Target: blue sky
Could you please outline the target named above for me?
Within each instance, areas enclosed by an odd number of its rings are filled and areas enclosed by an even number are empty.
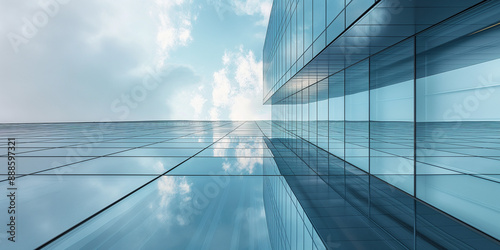
[[[0,40],[0,78],[3,96],[0,100],[0,122],[108,121],[184,119],[207,120],[245,120],[270,118],[270,107],[262,105],[262,49],[272,0],[159,0],[143,1],[121,0],[58,0],[20,1],[0,0],[0,34],[5,38]]]

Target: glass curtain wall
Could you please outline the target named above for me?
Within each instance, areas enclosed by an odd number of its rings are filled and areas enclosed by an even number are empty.
[[[315,172],[323,176],[328,173],[310,152],[327,152],[405,192],[500,240],[500,200],[497,196],[500,191],[500,65],[500,26],[497,19],[500,14],[500,2],[488,1],[483,4],[419,33],[337,72],[330,72],[330,76],[315,82],[303,80],[302,88],[273,106],[273,117],[290,117],[293,125],[290,135],[292,146],[300,156],[307,158]],[[346,9],[333,8],[337,1],[327,1],[326,17],[318,17],[319,22],[324,18],[333,25]],[[314,34],[321,38],[322,32],[316,33],[313,22],[312,28],[304,26],[304,34]],[[300,1],[305,13],[315,6],[311,1]],[[313,43],[312,39],[304,37],[304,49]],[[311,143],[292,139],[301,137]],[[322,150],[310,150],[317,147]]]
[[[414,38],[410,38],[370,58],[370,158],[370,173],[411,194],[414,193],[414,99]]]
[[[374,0],[275,0],[273,4],[264,46],[263,64],[264,68],[264,100],[269,99],[275,92],[295,75],[302,67],[308,63],[317,55],[332,41],[336,38],[360,16],[373,5],[377,2]]]
[[[500,2],[491,0],[482,6],[424,32],[416,37],[417,58],[416,63],[417,116],[416,133],[417,139],[416,164],[416,196],[473,226],[479,228],[500,240],[500,201],[499,197],[500,189],[500,70],[500,28],[498,20],[500,13]]]

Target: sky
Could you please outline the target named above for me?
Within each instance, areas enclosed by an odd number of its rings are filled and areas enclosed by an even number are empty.
[[[0,0],[0,68],[0,80],[2,97],[0,101],[0,123],[21,122],[131,121],[144,120],[245,120],[270,119],[270,107],[262,105],[262,51],[272,0],[61,0],[30,0],[26,1]]]

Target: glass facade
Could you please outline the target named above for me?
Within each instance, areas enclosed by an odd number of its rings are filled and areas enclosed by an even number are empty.
[[[266,133],[265,141],[273,155],[277,167],[267,169],[282,177],[271,184],[272,191],[264,188],[266,215],[270,239],[274,249],[322,249],[320,240],[327,249],[497,249],[500,245],[498,241],[464,224],[397,188],[328,152],[301,138],[282,136],[289,132],[276,123],[269,123],[273,125],[272,132]],[[303,233],[312,226],[317,233],[318,240],[314,240],[316,236]],[[265,196],[271,196],[279,202],[271,202]],[[297,245],[289,244],[287,242],[296,242]],[[294,148],[290,145],[303,145]],[[310,222],[302,220],[307,217]],[[263,123],[258,125],[264,127]]]
[[[352,206],[383,229],[390,239],[408,249],[428,244],[440,248],[462,248],[460,244],[455,246],[430,243],[431,236],[425,234],[424,230],[440,230],[445,234],[455,235],[453,230],[438,222],[428,221],[432,216],[427,212],[436,209],[457,223],[471,228],[489,242],[497,242],[500,238],[500,146],[500,70],[500,27],[499,23],[500,5],[498,1],[465,1],[283,0],[274,2],[264,48],[264,103],[272,106],[272,133],[269,137],[284,145],[345,200],[349,200],[349,188],[357,190]],[[407,209],[406,215],[396,219],[405,225],[389,226],[391,220],[374,212],[373,206],[403,206],[390,213],[401,214]],[[398,191],[383,192],[388,203],[376,195],[378,188]],[[327,236],[319,231],[319,235],[325,243]],[[332,209],[321,216],[337,213]],[[457,241],[456,235],[450,238]],[[332,156],[336,163],[332,165]]]
[[[7,138],[15,140],[16,177],[14,187],[10,185],[7,167],[1,167],[0,184],[3,194],[0,198],[2,232],[0,242],[0,249],[33,249],[39,247],[48,249],[272,249],[267,227],[264,190],[271,189],[278,193],[286,186],[279,186],[281,179],[272,172],[276,165],[262,133],[268,128],[260,126],[255,122],[198,122],[168,121],[160,122],[78,123],[22,124],[0,124],[0,139],[5,142],[0,149],[0,160],[7,164]],[[11,234],[7,232],[10,216],[7,211],[9,205],[15,206],[15,242],[8,240]],[[15,205],[8,196],[9,192],[16,192]],[[314,236],[315,230],[309,225],[307,233]],[[282,197],[278,204],[286,204],[287,197]]]
[[[6,233],[0,242],[0,249],[125,249],[136,248],[159,249],[282,249],[425,248],[453,249],[472,248],[494,249],[500,246],[497,241],[439,211],[313,144],[308,140],[315,135],[303,132],[307,139],[291,135],[280,123],[268,121],[248,122],[197,122],[168,121],[158,122],[15,124],[1,124],[0,138],[15,138],[16,144],[16,220],[16,242],[6,241]],[[330,139],[319,136],[328,130],[328,122],[320,119],[316,126],[318,144],[330,145]],[[0,187],[7,192],[10,184],[5,168],[1,173]],[[10,203],[9,196],[3,195],[0,199],[0,204],[6,208]],[[7,147],[1,147],[0,158],[7,162]],[[0,219],[4,225],[9,224],[9,217],[4,216]],[[294,129],[311,122],[294,123]],[[317,106],[326,108],[318,96]]]
[[[277,166],[265,166],[264,185],[264,200],[266,216],[268,227],[268,231],[270,235],[272,249],[327,249],[319,237],[318,234],[301,205],[294,192],[290,187],[287,180],[288,175],[283,176]],[[286,164],[284,159],[278,159],[279,164]],[[274,149],[272,144],[268,139],[268,145]],[[278,151],[274,150],[275,154]]]

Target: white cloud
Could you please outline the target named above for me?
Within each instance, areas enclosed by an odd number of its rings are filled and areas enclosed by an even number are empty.
[[[193,33],[202,4],[192,0],[152,0],[140,2],[129,0],[116,1],[110,0],[90,0],[86,1],[73,1],[60,7],[58,14],[26,44],[20,45],[19,53],[15,54],[7,38],[0,41],[0,65],[3,69],[2,88],[8,95],[0,101],[0,122],[67,121],[194,119],[268,119],[271,112],[261,105],[262,98],[261,63],[252,51],[238,50],[227,50],[222,59],[222,65],[217,71],[208,66],[194,69],[172,52],[186,46],[197,46]],[[23,25],[23,17],[30,19],[39,10],[36,1],[32,3],[0,1],[0,32],[21,32]],[[268,15],[271,0],[218,0],[226,3],[227,10],[242,15],[255,15],[258,20]],[[152,90],[144,91],[142,85],[145,81],[159,85]],[[209,65],[214,59],[210,58],[201,60]],[[8,103],[16,103],[15,108]],[[198,90],[197,86],[206,86]],[[149,75],[150,71],[157,73]]]
[[[250,97],[246,96],[245,93],[240,93],[234,97],[234,105],[231,107],[229,116],[231,120],[250,120],[267,119],[266,114],[262,114],[258,113],[262,108],[257,108],[262,105],[261,96],[254,95]]]
[[[226,149],[222,148],[214,148],[213,151],[213,156],[216,157],[223,157],[227,156],[226,154],[226,152],[227,154]]]
[[[210,120],[215,121],[215,120],[219,120],[220,115],[219,114],[218,109],[216,107],[212,107],[210,110],[209,114]]]
[[[248,54],[239,54],[237,59],[237,65],[236,74],[235,78],[238,83],[240,88],[253,88],[253,83],[260,82],[263,76],[262,71],[262,62],[256,62],[254,54],[252,51],[249,51]]]
[[[232,2],[235,9],[236,14],[243,15],[243,14],[248,15],[259,15],[261,18],[258,23],[260,25],[267,25],[272,6],[272,0],[236,0]]]
[[[257,16],[259,19],[256,24],[265,26],[267,25],[272,7],[272,0],[208,0],[209,3],[214,6],[221,19],[224,17],[224,13],[229,11],[234,13],[238,15],[242,15]]]
[[[161,198],[158,205],[159,209],[156,209],[156,218],[162,222],[168,222],[173,218],[174,208],[179,209],[183,207],[189,206],[191,199],[191,189],[192,183],[189,183],[185,177],[163,176],[157,181],[157,187],[158,193]],[[178,214],[175,217],[178,224],[183,226],[189,222],[189,218],[186,218],[184,215]],[[155,209],[154,205],[151,209]],[[172,207],[169,205],[173,204]]]
[[[191,190],[191,185],[187,182],[185,178],[182,178],[178,186],[181,194],[186,194],[190,192]],[[183,199],[184,201],[189,200],[189,199],[184,198],[186,199]]]
[[[225,52],[222,58],[223,64],[224,65],[228,65],[230,61],[230,56],[228,51],[225,51]]]
[[[0,88],[9,96],[0,100],[0,122],[88,121],[113,120],[144,120],[175,119],[170,108],[175,105],[165,105],[165,99],[171,99],[180,91],[191,88],[193,84],[199,83],[198,76],[192,68],[176,65],[169,56],[175,50],[188,45],[193,41],[192,29],[197,17],[198,5],[191,0],[136,1],[130,0],[89,0],[85,1],[71,1],[66,4],[61,4],[57,13],[25,44],[20,44],[17,54],[7,39],[0,39],[0,65],[3,69]],[[43,13],[36,1],[0,1],[0,33],[5,36],[9,32],[22,34],[25,18],[33,21],[34,13]],[[159,73],[161,79],[157,88],[140,93],[135,91],[147,77],[150,83],[154,82],[145,68]],[[143,98],[132,98],[136,93],[147,95]],[[16,102],[16,108],[8,104]],[[190,108],[189,99],[185,106]],[[127,103],[132,97],[131,106]]]
[[[165,99],[165,103],[169,108],[169,116],[175,119],[180,120],[202,120],[207,119],[206,111],[211,107],[207,107],[208,100],[206,96],[211,93],[205,93],[203,83],[198,81],[193,84],[182,83],[176,84],[175,88],[175,92],[169,98]]]
[[[219,119],[242,120],[265,119],[270,119],[270,108],[262,104],[263,81],[262,72],[262,61],[257,61],[252,50],[246,50],[241,46],[237,51],[226,51],[223,56],[222,60],[224,67],[213,74],[212,95],[212,107],[210,111],[210,116],[212,120]]]
[[[213,74],[213,93],[212,91],[213,105],[216,107],[224,107],[228,105],[229,105],[230,99],[229,99],[231,92],[231,84],[227,76],[227,70],[224,68]]]
[[[169,201],[172,199],[175,194],[176,188],[175,180],[174,177],[170,176],[162,176],[158,181],[158,191],[161,197],[162,197],[162,201],[160,202],[160,206],[165,207],[169,205]]]
[[[165,171],[164,165],[161,161],[157,161],[153,166],[153,168],[156,172],[160,173],[164,173]]]
[[[226,172],[230,169],[231,165],[231,164],[227,162],[223,162],[222,167],[225,172]]]
[[[222,168],[226,173],[239,174],[245,173],[252,174],[254,170],[257,165],[262,166],[263,164],[263,158],[258,156],[263,154],[263,149],[259,149],[254,143],[248,143],[240,142],[235,148],[235,152],[238,157],[236,163],[232,164],[227,161],[224,162]]]
[[[201,94],[195,93],[190,102],[191,107],[194,109],[194,116],[195,118],[199,117],[203,109],[204,104],[205,104],[207,100],[208,99],[204,98]]]
[[[192,1],[180,0],[158,0],[155,1],[157,9],[156,10],[160,23],[158,27],[157,36],[156,36],[159,47],[157,60],[158,60],[157,68],[163,66],[164,61],[168,56],[170,51],[180,46],[186,46],[189,42],[193,40],[191,33],[192,27],[192,22],[197,19],[197,15],[192,13]]]

